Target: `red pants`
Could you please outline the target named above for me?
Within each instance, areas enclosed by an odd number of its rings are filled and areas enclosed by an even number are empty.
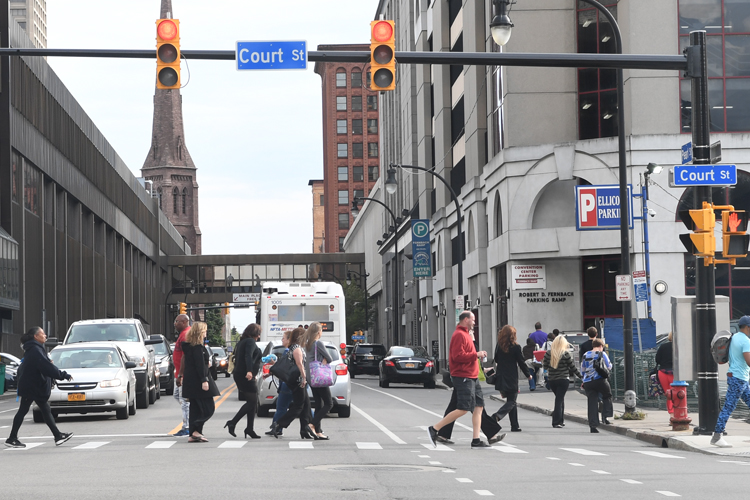
[[[674,380],[674,376],[673,373],[668,373],[659,369],[658,374],[658,378],[661,385],[666,395],[669,389],[671,389],[671,384]],[[669,414],[673,413],[673,404],[671,400],[667,398],[667,407]]]

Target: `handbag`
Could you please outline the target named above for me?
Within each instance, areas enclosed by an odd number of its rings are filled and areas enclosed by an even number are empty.
[[[288,385],[292,387],[298,384],[301,374],[297,365],[293,358],[291,350],[286,356],[281,356],[276,363],[272,364],[269,370],[271,374],[283,381]]]
[[[337,376],[333,367],[329,364],[325,364],[317,360],[318,348],[317,341],[314,347],[314,360],[310,362],[310,378],[309,385],[314,388],[331,387],[335,384]]]
[[[594,359],[593,364],[594,368],[601,378],[606,379],[609,377],[610,371],[607,367],[603,359],[603,354],[599,353],[598,357]]]
[[[649,397],[652,397],[656,398],[664,395],[664,391],[659,381],[657,374],[652,374],[649,376],[649,380],[648,393]]]
[[[485,372],[485,379],[486,383],[492,386],[494,386],[496,382],[497,378],[496,368],[491,368],[489,371]]]

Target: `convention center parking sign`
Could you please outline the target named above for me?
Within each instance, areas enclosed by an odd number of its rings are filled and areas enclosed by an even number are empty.
[[[620,228],[620,194],[618,185],[581,185],[575,187],[576,203],[576,229],[580,231],[585,230],[612,230]],[[627,186],[627,194],[629,226],[632,230],[633,223],[632,184]]]

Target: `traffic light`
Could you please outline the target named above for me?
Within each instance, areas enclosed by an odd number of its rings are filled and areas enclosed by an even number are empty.
[[[180,49],[179,26],[179,20],[173,19],[160,19],[156,21],[157,31],[157,89],[180,89]]]
[[[724,210],[722,213],[722,228],[723,256],[726,258],[743,258],[747,256],[750,239],[750,235],[746,235],[748,224],[748,216],[747,212],[740,210]]]
[[[386,20],[371,21],[371,90],[378,91],[389,91],[395,89],[396,62],[395,57],[395,26],[394,21]]]
[[[179,314],[187,314],[187,304],[183,302],[179,303]]]
[[[225,305],[224,312],[225,315],[229,315],[229,304],[230,303],[226,302],[223,304]]]
[[[702,209],[689,210],[685,210],[678,212],[683,223],[694,233],[690,234],[681,234],[680,239],[687,250],[691,253],[699,257],[714,257],[716,244],[714,233],[715,223],[715,215],[713,207],[705,201]]]

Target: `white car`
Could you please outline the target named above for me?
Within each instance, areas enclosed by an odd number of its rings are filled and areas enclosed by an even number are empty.
[[[52,361],[58,368],[65,371],[74,378],[70,381],[57,381],[52,390],[49,402],[53,415],[64,413],[97,413],[115,411],[117,419],[125,419],[136,413],[136,377],[134,371],[136,363],[129,360],[125,352],[112,342],[89,342],[55,347],[50,354]],[[43,422],[41,411],[35,406],[33,416],[34,422]]]

